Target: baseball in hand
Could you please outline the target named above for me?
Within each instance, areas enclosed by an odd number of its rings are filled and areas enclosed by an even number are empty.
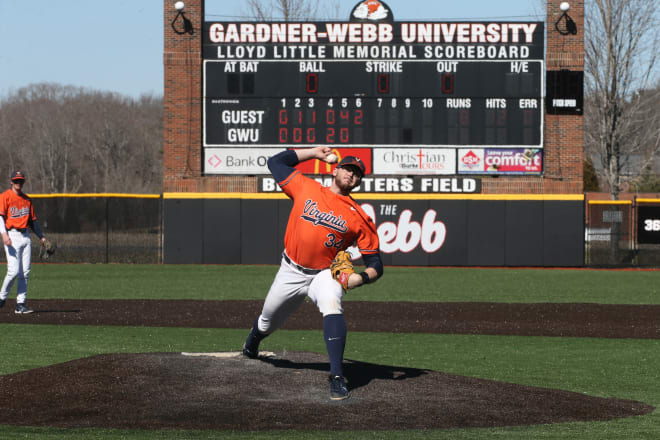
[[[338,156],[333,153],[332,153],[327,156],[326,155],[325,161],[328,163],[332,163],[330,164],[337,162]]]

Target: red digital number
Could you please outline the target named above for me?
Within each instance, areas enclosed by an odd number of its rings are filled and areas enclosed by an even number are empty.
[[[318,74],[316,73],[308,73],[306,77],[306,89],[307,93],[317,93],[318,91]]]
[[[293,129],[293,140],[292,138],[293,143],[301,143],[302,141],[302,129],[297,127]]]
[[[506,119],[507,114],[506,110],[500,109],[497,113],[498,119],[497,124],[498,122],[498,126],[506,126]]]
[[[279,122],[280,124],[284,125],[288,123],[288,115],[287,110],[283,109],[279,111],[279,116],[278,114]]]
[[[339,143],[348,143],[350,138],[349,133],[349,128],[339,128]],[[328,127],[326,135],[326,143],[336,143],[335,135],[336,137],[336,129],[332,127]]]
[[[286,128],[280,128],[279,131],[279,142],[282,143],[287,143],[288,141],[288,129]]]
[[[334,110],[326,110],[326,123],[329,124],[335,124],[336,121],[335,112]]]
[[[349,111],[345,110],[341,110],[343,111],[340,111],[340,119],[342,119],[348,122],[350,118],[350,116]]]
[[[378,75],[378,92],[381,93],[389,93],[390,89],[390,78],[389,74],[385,73],[383,73]]]
[[[335,141],[334,136],[335,138],[335,129],[331,127],[330,126],[327,130],[326,139],[326,143],[334,143]]]
[[[486,114],[486,126],[497,126],[501,127],[506,126],[506,119],[507,115],[506,110],[502,109],[498,110],[488,110]]]
[[[315,133],[315,129],[313,128],[308,128],[306,132],[306,138],[308,143],[315,143],[316,141]]]
[[[358,109],[358,110],[355,111],[354,123],[357,125],[362,125],[363,111]]]
[[[349,141],[349,129],[347,128],[341,128],[340,131],[340,142],[343,143],[348,143]]]
[[[444,73],[441,78],[442,92],[445,94],[452,94],[454,91],[454,75],[450,73]]]

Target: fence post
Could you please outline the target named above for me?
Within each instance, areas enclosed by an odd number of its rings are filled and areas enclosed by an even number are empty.
[[[159,230],[160,228],[159,235],[159,260],[160,264],[164,264],[164,197],[162,192],[159,198]]]
[[[106,241],[105,246],[105,263],[108,264],[109,262],[109,197],[105,197],[105,209],[106,213],[105,218],[106,222],[105,241]]]

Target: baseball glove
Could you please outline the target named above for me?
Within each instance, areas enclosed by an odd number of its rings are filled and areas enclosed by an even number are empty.
[[[46,260],[50,258],[55,252],[57,247],[55,243],[48,240],[45,240],[45,241],[41,243],[41,247],[40,249],[39,256],[41,260]]]
[[[331,273],[333,278],[342,285],[344,289],[348,290],[348,280],[351,274],[354,273],[353,263],[352,263],[349,252],[343,251],[339,251],[336,255],[332,262],[330,266]]]

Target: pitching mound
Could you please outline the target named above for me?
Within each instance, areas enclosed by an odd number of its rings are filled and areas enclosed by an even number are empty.
[[[330,401],[327,381],[328,357],[312,353],[286,352],[270,357],[252,361],[236,353],[200,354],[161,353],[101,355],[0,377],[0,412],[3,424],[36,426],[83,427],[267,430],[280,429],[393,430],[508,426],[601,420],[647,414],[654,408],[641,402],[591,397],[575,393],[482,380],[426,370],[386,366],[347,360],[344,366],[351,397],[341,402]]]

